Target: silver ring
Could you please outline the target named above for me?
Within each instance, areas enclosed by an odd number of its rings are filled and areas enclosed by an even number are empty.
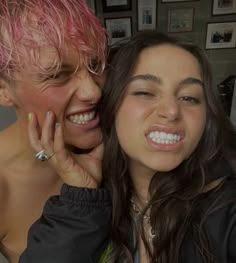
[[[55,152],[51,153],[48,157],[48,160],[56,153]]]
[[[42,151],[37,152],[35,156],[38,160],[43,161],[49,160],[55,153],[56,152],[54,152],[48,156],[45,152],[44,150],[40,150]]]

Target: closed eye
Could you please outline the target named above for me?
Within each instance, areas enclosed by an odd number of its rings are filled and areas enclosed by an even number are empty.
[[[180,100],[187,103],[194,104],[200,104],[200,100],[198,98],[190,96],[183,96],[178,99]]]
[[[59,72],[55,74],[51,75],[46,78],[46,80],[50,80],[63,81],[67,79],[68,79],[68,78],[70,74],[70,72],[66,71],[63,71]]]
[[[137,91],[133,92],[133,95],[138,96],[153,96],[153,94],[149,92],[145,91]]]

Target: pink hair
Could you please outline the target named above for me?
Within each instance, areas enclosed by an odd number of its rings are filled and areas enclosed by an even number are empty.
[[[103,70],[105,65],[107,40],[105,31],[98,20],[86,4],[85,0],[17,0],[13,1],[5,0],[0,0],[0,74],[9,78],[13,77],[13,73],[20,69],[26,63],[30,62],[44,70],[38,63],[40,48],[53,47],[57,50],[58,58],[56,62],[58,67],[60,67],[61,61],[61,55],[65,46],[73,47],[79,52],[80,60],[78,64],[84,63],[91,70],[94,58],[99,62],[99,67],[93,71]]]

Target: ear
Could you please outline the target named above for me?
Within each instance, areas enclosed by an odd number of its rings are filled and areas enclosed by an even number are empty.
[[[9,83],[8,84],[5,80],[1,79],[0,80],[0,105],[4,106],[5,107],[10,107],[14,106],[14,103],[12,99],[12,95],[10,91],[11,87],[12,88]]]

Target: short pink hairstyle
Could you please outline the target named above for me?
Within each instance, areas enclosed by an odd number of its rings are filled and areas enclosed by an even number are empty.
[[[88,7],[85,0],[17,0],[13,1],[5,0],[0,0],[0,76],[5,77],[9,79],[13,78],[13,74],[28,62],[38,65],[38,61],[39,53],[37,50],[49,46],[55,48],[58,54],[58,58],[57,65],[59,69],[61,62],[61,54],[66,45],[74,48],[79,52],[80,60],[79,64],[83,63],[91,70],[94,60],[98,61],[99,67],[95,71],[104,69],[107,52],[107,39],[105,31],[96,17]]]

